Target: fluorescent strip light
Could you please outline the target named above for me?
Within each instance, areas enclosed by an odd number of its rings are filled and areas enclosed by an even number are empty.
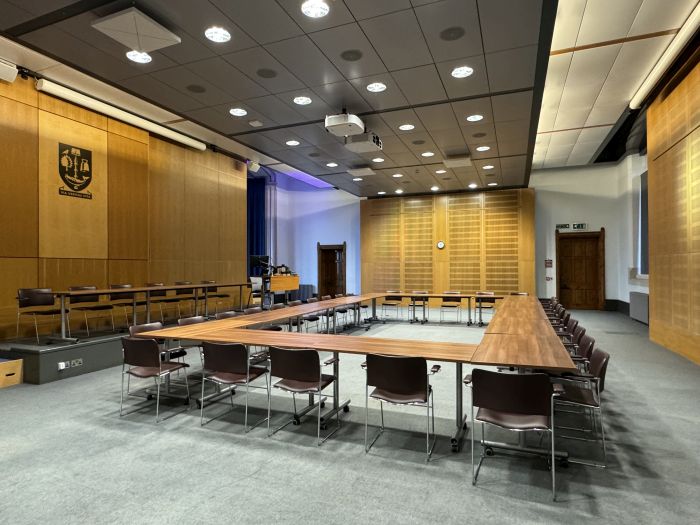
[[[658,82],[694,35],[700,25],[700,2],[695,8],[645,79],[639,87],[629,103],[630,109],[638,109]]]
[[[172,140],[192,148],[202,151],[206,150],[206,144],[191,138],[187,136],[116,107],[78,92],[45,79],[39,79],[36,84],[36,89],[94,111],[105,115],[142,129]]]

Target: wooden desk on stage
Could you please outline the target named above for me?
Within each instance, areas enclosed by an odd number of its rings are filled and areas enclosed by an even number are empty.
[[[286,292],[296,290],[298,290],[300,282],[298,275],[271,275],[269,282],[269,292]]]

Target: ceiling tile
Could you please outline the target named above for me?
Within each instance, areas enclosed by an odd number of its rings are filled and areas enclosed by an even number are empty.
[[[492,97],[492,104],[494,119],[497,122],[524,119],[529,120],[532,110],[532,91],[524,91],[522,92],[500,95]]]
[[[383,0],[379,1],[373,0],[345,0],[345,3],[357,20],[361,20],[378,16],[393,12],[411,8],[411,4],[409,0]]]
[[[294,132],[307,142],[314,145],[335,144],[342,144],[343,140],[342,139],[326,131],[325,127],[321,124],[307,124],[309,125],[298,126],[293,128]]]
[[[333,65],[314,44],[308,36],[302,36],[266,45],[266,49],[308,86],[314,86],[341,81],[343,77]]]
[[[628,36],[633,36],[655,32],[663,30],[679,28],[681,27],[694,8],[694,1],[684,2],[680,1],[676,2],[670,2],[667,0],[644,0],[630,29]]]
[[[227,103],[232,100],[232,96],[203,79],[198,73],[192,71],[184,66],[176,66],[176,67],[152,73],[151,76],[165,84],[170,86],[198,101],[204,106],[209,106]],[[202,92],[194,92],[187,88],[197,86],[206,90]]]
[[[430,131],[430,135],[433,141],[436,145],[446,156],[465,155],[469,153],[468,149],[466,145],[459,127],[455,126],[454,128],[437,130]]]
[[[416,8],[415,12],[432,55],[435,61],[440,62],[483,54],[479,16],[476,7],[476,0],[448,0],[429,4]]]
[[[641,5],[644,0],[618,0],[611,2],[604,0],[589,0],[586,5],[582,22],[578,34],[576,45],[580,46],[593,43],[603,42],[626,37]]]
[[[448,96],[451,98],[458,98],[489,94],[489,87],[485,59],[483,55],[479,55],[471,57],[443,62],[436,64],[439,74]],[[454,78],[451,74],[454,69],[463,66],[471,67],[474,71],[469,77],[463,78]]]
[[[532,87],[534,84],[537,55],[538,46],[527,46],[493,53],[485,55],[490,87],[492,92],[503,91]]]
[[[191,110],[200,108],[204,105],[191,97],[183,94],[168,85],[163,83],[148,75],[133,77],[119,82],[119,84],[138,96],[144,97],[157,102],[170,108],[174,111],[182,113]]]
[[[222,58],[234,66],[243,73],[250,79],[272,93],[278,93],[304,87],[304,84],[262,47],[256,47],[231,54],[225,55]]]
[[[447,96],[434,64],[392,72],[391,74],[410,104],[421,104],[446,100]]]
[[[232,20],[236,21],[253,38],[260,44],[265,44],[301,35],[303,32],[296,23],[275,0],[236,1],[224,0],[209,0]]]
[[[319,18],[310,18],[303,14],[300,7],[302,2],[299,0],[276,0],[306,33],[310,33],[337,26],[353,22],[354,18],[345,6],[343,2],[330,2],[330,8],[329,12],[326,16]]]
[[[388,73],[357,79],[350,79],[351,83],[361,95],[371,106],[374,110],[384,110],[408,105],[408,102],[392,77]],[[367,85],[375,82],[380,82],[386,84],[386,90],[382,92],[370,92],[366,89]]]
[[[475,127],[479,125],[493,122],[493,117],[490,97],[483,97],[481,98],[465,100],[452,103],[453,111],[460,125],[470,128]],[[484,116],[482,120],[474,122],[467,121],[466,118],[471,115],[479,115]]]
[[[361,21],[360,25],[388,69],[395,70],[409,68],[427,64],[433,62],[432,58],[413,10],[406,10],[367,20]]]
[[[539,38],[540,19],[542,10],[542,4],[540,0],[531,0],[523,2],[522,0],[479,0],[478,4],[485,54],[508,49],[533,45],[537,45]]]
[[[268,94],[268,91],[262,87],[258,83],[254,82],[226,61],[218,56],[214,58],[208,59],[192,63],[187,65],[187,69],[216,86],[224,92],[236,99],[245,99],[263,96]],[[204,82],[194,82],[201,85]]]
[[[387,124],[386,133],[394,133],[399,135],[403,134],[419,132],[425,130],[417,115],[413,109],[403,109],[401,110],[383,112],[381,115],[381,119]],[[404,131],[398,130],[399,126],[405,124],[411,124],[414,126],[414,130]]]
[[[266,119],[274,121],[280,124],[291,124],[303,121],[304,119],[301,115],[275,96],[268,96],[250,99],[246,100],[246,103],[261,114],[265,116]]]
[[[35,17],[32,13],[10,2],[4,1],[0,1],[0,11],[2,12],[2,16],[0,19],[0,29],[5,30],[30,20]]]
[[[503,149],[502,142],[522,141],[527,142],[529,138],[530,124],[530,119],[522,119],[495,123],[496,130],[496,134],[501,152],[503,154]]]
[[[176,45],[170,46],[161,50],[160,52],[179,64],[184,64],[213,57],[215,54],[210,48],[186,33],[181,33],[177,35],[181,38],[181,43]]]
[[[552,41],[551,50],[558,50],[570,48],[575,46],[577,37],[582,20],[587,0],[566,0],[568,1],[558,2],[557,8],[556,19]],[[553,57],[551,55],[550,62]]]
[[[434,105],[415,108],[415,112],[426,129],[431,133],[436,130],[454,129],[458,128],[459,124],[456,118],[451,104],[448,103],[444,104]]]
[[[353,85],[346,81],[322,85],[313,88],[314,93],[318,95],[321,99],[338,112],[345,108],[349,113],[354,114],[370,111],[371,109],[370,105],[362,98]]]
[[[281,101],[303,116],[305,120],[325,119],[325,116],[336,113],[336,109],[329,106],[319,97],[316,96],[311,89],[302,89],[276,95]],[[307,96],[313,101],[307,105],[296,105],[293,101],[296,96]]]
[[[318,32],[310,35],[313,40],[325,55],[343,74],[347,79],[363,77],[386,72],[386,68],[360,28],[356,23],[352,23]],[[352,54],[351,57],[343,58],[343,53]]]

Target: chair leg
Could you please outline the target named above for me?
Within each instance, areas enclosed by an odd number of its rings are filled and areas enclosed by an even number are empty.
[[[598,407],[598,411],[600,423],[601,434],[603,447],[604,456],[604,460],[603,462],[604,466],[607,466],[607,453],[605,435],[604,430],[604,426],[602,410],[602,406]]]
[[[35,329],[35,333],[36,337],[37,345],[40,343],[39,336],[37,320],[37,318],[36,314],[33,314],[34,323]]]
[[[87,337],[90,337],[89,326],[87,314],[87,310],[86,312],[85,310],[84,315],[86,326]]]
[[[555,469],[556,471],[555,452],[555,441],[554,408],[554,398],[552,395],[551,408],[551,431],[551,465],[552,487],[552,500],[556,502],[556,476]]]
[[[245,409],[244,422],[244,428],[247,433],[248,423],[248,409],[249,387],[250,379],[248,376],[246,383]],[[232,401],[232,396],[231,399]]]
[[[204,392],[206,379],[204,370],[203,372],[202,370],[202,385],[200,403],[200,426],[204,426],[203,411],[204,413],[205,397]]]
[[[470,417],[471,425],[470,429],[471,445],[471,456],[472,478],[472,485],[476,484],[475,468],[474,461],[474,434],[475,430],[474,421],[474,412],[473,403],[470,406]]]
[[[121,418],[123,414],[124,387],[124,377],[125,373],[124,370],[124,366],[123,364],[122,369],[121,385],[120,396],[120,409],[119,414]]]
[[[19,339],[20,319],[20,314],[19,309],[17,313],[16,332],[16,339]]]
[[[112,331],[114,332],[116,331],[115,326],[114,314],[113,310],[111,311],[110,311],[112,327]]]
[[[159,418],[159,411],[160,389],[161,379],[159,375],[155,380],[157,386],[156,407],[156,423],[159,423],[160,419]]]
[[[271,388],[268,388],[267,397],[268,397],[267,424],[267,436],[270,437],[271,435],[270,431],[271,407]]]

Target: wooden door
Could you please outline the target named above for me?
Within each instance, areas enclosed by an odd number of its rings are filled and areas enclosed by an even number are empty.
[[[326,295],[346,294],[346,278],[345,274],[346,266],[345,256],[346,248],[346,243],[339,245],[321,245],[317,242],[318,260],[318,293],[319,297]]]
[[[605,279],[604,228],[599,232],[563,233],[556,232],[557,268],[557,296],[562,304],[568,309],[604,309],[605,301]]]

